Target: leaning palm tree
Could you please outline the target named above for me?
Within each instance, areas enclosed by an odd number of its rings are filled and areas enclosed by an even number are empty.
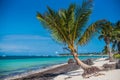
[[[80,67],[84,70],[83,76],[87,74],[93,73],[101,69],[99,68],[94,66],[90,66],[84,63],[78,58],[77,47],[80,45],[86,44],[90,39],[92,37],[92,33],[96,31],[96,26],[97,28],[96,24],[100,21],[93,23],[95,24],[90,25],[84,32],[83,27],[85,30],[85,26],[89,19],[90,15],[92,11],[92,2],[91,0],[87,1],[84,0],[81,6],[75,5],[76,4],[72,4],[67,8],[69,9],[62,9],[58,11],[55,11],[49,7],[47,7],[48,11],[43,14],[39,13],[37,13],[37,17],[41,23],[42,23],[44,28],[45,28],[51,33],[53,38],[58,42],[66,45],[67,47],[65,49],[69,50],[73,56],[77,64],[81,66]]]
[[[109,56],[109,57],[110,62],[113,61],[113,56],[111,51],[110,44],[112,40],[113,32],[112,34],[113,30],[113,27],[110,22],[106,21],[106,22],[101,24],[100,26],[102,26],[100,32],[100,36],[97,38],[102,39],[103,39],[106,44],[107,53]]]

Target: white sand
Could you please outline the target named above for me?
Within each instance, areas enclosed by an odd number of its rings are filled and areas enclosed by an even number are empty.
[[[92,76],[89,78],[84,78],[81,76],[83,72],[83,70],[81,69],[80,69],[73,71],[69,72],[66,74],[60,75],[54,78],[54,80],[120,80],[120,69],[113,70],[107,71],[102,71],[99,73],[105,74],[103,75],[96,76]],[[107,60],[104,59],[106,58],[101,58],[99,59],[94,61],[95,65],[94,63],[94,66],[101,66],[106,63],[112,64],[115,62],[110,62]]]

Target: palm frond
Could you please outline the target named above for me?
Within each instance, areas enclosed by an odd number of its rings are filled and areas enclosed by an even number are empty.
[[[88,30],[87,28],[85,32],[79,40],[77,44],[84,45],[82,44],[86,44],[87,40],[88,42],[90,38],[93,34],[93,32],[97,31],[95,30],[96,26],[96,24],[92,24],[89,28],[88,26]]]
[[[99,31],[101,28],[101,23],[102,23],[106,22],[103,20],[99,20],[89,26],[83,34],[79,39],[77,43],[78,44],[82,45],[87,43],[95,33]]]
[[[87,23],[91,13],[92,13],[92,1],[90,0],[84,0],[81,6],[79,6],[75,4],[71,4],[68,8],[69,9],[62,9],[57,12],[52,9],[49,7],[47,7],[48,11],[47,12],[43,14],[37,13],[37,17],[39,20],[43,25],[43,27],[44,27],[50,31],[54,39],[59,42],[69,44],[67,45],[73,46],[75,43],[75,45],[79,43],[79,44],[83,44],[90,39],[89,37],[93,34],[91,33],[96,31],[95,27],[96,29],[96,23],[89,26],[89,27],[84,34],[83,33],[82,28],[85,28],[86,23]],[[81,38],[82,33],[83,35],[82,37]]]
[[[59,16],[57,12],[56,12],[50,8],[48,6],[48,12],[44,14],[46,14],[47,15],[43,15],[39,13],[37,13],[37,17],[41,22],[42,24],[47,25],[43,27],[47,28],[49,31],[50,29],[50,31],[56,40],[60,40],[61,38],[61,42],[67,43],[66,42],[68,41],[65,33],[63,32],[65,32],[63,28],[62,30],[61,23],[59,23],[60,16]],[[56,38],[57,37],[59,38]]]
[[[74,19],[75,13],[74,15],[75,8],[75,4],[71,4],[67,10],[66,9],[65,17],[66,15],[65,22],[65,26],[66,32],[68,35],[70,43],[72,44],[73,41],[71,33],[73,30],[74,26],[74,22],[75,18]]]
[[[75,22],[74,26],[75,24],[75,26],[73,30],[73,40],[75,40],[79,38],[80,38],[80,37],[82,33],[82,28],[85,27],[85,26],[89,19],[91,12],[92,14],[91,3],[93,2],[89,2],[85,0],[84,0],[82,4],[82,6],[77,6],[76,11],[75,19],[76,17]]]

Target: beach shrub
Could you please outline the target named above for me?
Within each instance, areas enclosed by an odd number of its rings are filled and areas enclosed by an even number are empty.
[[[117,53],[112,56],[115,58],[120,59],[120,54]]]

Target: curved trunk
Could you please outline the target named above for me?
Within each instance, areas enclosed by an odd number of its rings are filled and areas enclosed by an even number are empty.
[[[91,66],[88,65],[84,63],[78,58],[78,54],[76,52],[72,52],[72,54],[77,64],[81,66],[80,67],[84,70],[91,67]]]
[[[79,66],[83,69],[86,70],[84,69],[90,68],[90,66],[84,63],[78,58],[78,54],[76,48],[75,50],[74,45],[69,45],[68,48],[70,49],[72,56],[73,54],[74,59]]]
[[[84,63],[78,58],[78,55],[76,49],[75,50],[74,45],[70,46],[70,44],[68,47],[71,51],[72,56],[73,54],[74,59],[79,66],[84,70],[84,74],[83,72],[82,76],[85,77],[90,74],[96,73],[101,70],[103,70],[101,67],[91,66]]]
[[[78,58],[78,54],[76,52],[72,52],[72,54],[76,62],[84,71],[85,72],[81,75],[86,78],[87,78],[91,76],[91,74],[95,73],[94,74],[94,75],[100,71],[104,69],[103,68],[94,66],[91,66],[84,63]]]

